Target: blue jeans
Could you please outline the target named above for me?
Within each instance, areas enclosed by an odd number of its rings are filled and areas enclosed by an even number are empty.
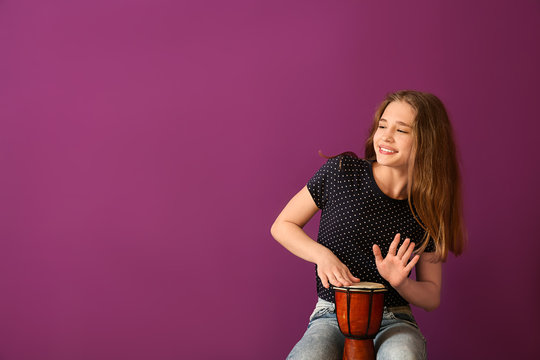
[[[335,304],[319,298],[315,308],[310,317],[308,327],[300,341],[296,344],[286,360],[299,360],[303,359],[316,360],[328,360],[332,359],[341,360],[343,356],[343,350],[345,339],[339,328],[335,311]],[[374,346],[377,360],[390,359],[394,360],[409,359],[426,359],[426,341],[419,329],[413,316],[407,309],[400,311],[390,311],[385,307],[380,329],[374,340]]]

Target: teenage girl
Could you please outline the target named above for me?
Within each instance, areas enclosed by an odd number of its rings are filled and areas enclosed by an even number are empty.
[[[457,255],[462,254],[466,236],[462,213],[461,183],[451,125],[443,103],[433,94],[415,91],[398,91],[387,96],[376,112],[370,135],[365,145],[365,159],[359,159],[352,151],[330,157],[300,191],[288,202],[271,227],[271,235],[293,254],[316,265],[318,301],[310,318],[306,332],[290,353],[288,359],[341,359],[345,339],[338,327],[336,315],[334,294],[330,286],[349,286],[360,281],[383,283],[387,288],[383,318],[380,329],[374,340],[377,359],[426,359],[426,342],[412,314],[409,303],[431,312],[440,304],[442,263],[446,260],[449,251]],[[320,208],[322,210],[317,243],[303,231],[303,227]],[[408,278],[414,266],[417,280]]]

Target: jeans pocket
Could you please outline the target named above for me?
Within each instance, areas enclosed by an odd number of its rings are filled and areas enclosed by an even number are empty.
[[[327,307],[322,307],[324,308],[316,308],[310,316],[309,321],[311,322],[316,319],[323,316],[324,315],[329,313],[332,312],[332,309]]]
[[[320,317],[326,314],[335,312],[335,304],[332,303],[319,298],[317,303],[312,313],[309,318],[310,322],[315,319]]]

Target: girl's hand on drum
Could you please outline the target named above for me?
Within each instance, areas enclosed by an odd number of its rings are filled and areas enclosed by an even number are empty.
[[[395,237],[389,248],[388,255],[384,258],[382,257],[380,248],[377,244],[373,245],[373,252],[375,256],[376,265],[379,272],[382,277],[389,282],[392,287],[397,288],[404,283],[407,278],[409,273],[419,260],[420,256],[416,254],[411,260],[410,257],[414,249],[415,244],[407,237],[396,253],[396,250],[400,240],[400,234],[398,233]]]
[[[328,253],[317,262],[317,273],[324,287],[328,289],[329,287],[329,283],[335,286],[341,287],[342,286],[349,286],[356,282],[360,282],[359,278],[353,276],[347,267],[329,250]]]

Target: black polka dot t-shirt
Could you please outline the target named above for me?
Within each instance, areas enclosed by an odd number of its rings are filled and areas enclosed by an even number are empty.
[[[385,306],[403,306],[409,303],[379,275],[372,250],[373,244],[379,245],[383,258],[387,255],[390,244],[397,233],[401,233],[400,246],[407,237],[419,247],[425,232],[411,213],[407,199],[399,200],[391,198],[382,192],[374,180],[372,169],[372,160],[358,159],[350,155],[345,154],[328,159],[308,182],[307,187],[318,208],[322,210],[317,241],[329,249],[347,266],[351,273],[362,281],[377,282],[385,285],[389,291],[385,295]],[[326,301],[335,302],[333,290],[324,288],[320,279],[316,276],[318,296]],[[435,251],[433,241],[430,239],[425,251],[430,252]]]

